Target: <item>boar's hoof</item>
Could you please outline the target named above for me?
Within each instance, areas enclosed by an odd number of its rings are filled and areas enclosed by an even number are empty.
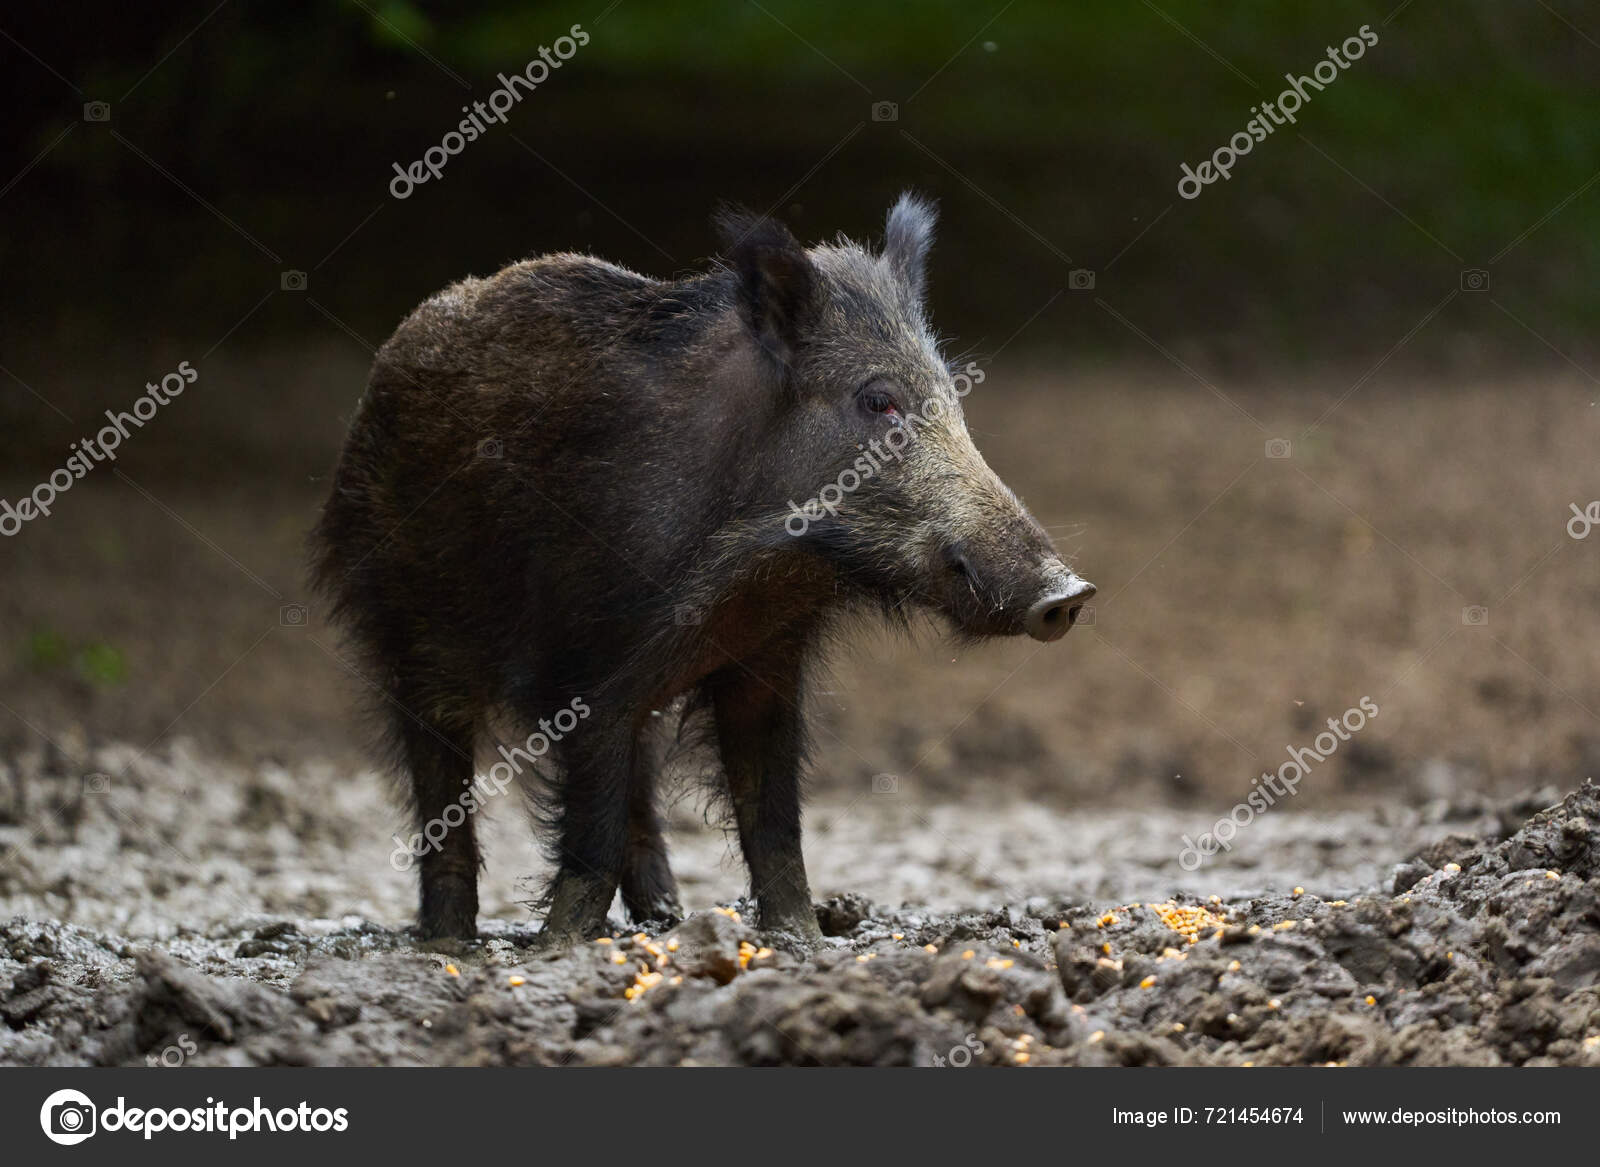
[[[760,932],[776,947],[801,954],[808,954],[828,945],[814,913],[808,912],[776,919],[768,915],[761,915]]]
[[[584,943],[588,938],[579,931],[567,929],[553,929],[546,927],[534,936],[528,946],[528,953],[553,956],[563,954]]]
[[[681,923],[684,918],[684,911],[676,897],[664,896],[652,900],[642,905],[635,904],[629,906],[629,917],[633,924],[642,930],[651,931],[646,925],[652,925],[657,932],[664,931]]]
[[[577,875],[564,868],[559,872],[551,889],[544,927],[534,940],[533,949],[542,952],[564,951],[591,938],[608,934],[607,910],[616,889],[615,884],[583,875]]]

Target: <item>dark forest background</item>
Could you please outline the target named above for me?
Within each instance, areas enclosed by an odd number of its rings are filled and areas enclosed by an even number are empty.
[[[1578,197],[1547,226],[1534,225],[1600,172],[1600,17],[1571,0],[1454,0],[1450,3],[1009,3],[679,2],[442,4],[395,0],[288,0],[275,4],[39,5],[6,16],[0,49],[9,94],[0,151],[7,160],[0,252],[9,279],[4,331],[44,350],[220,336],[289,269],[309,272],[308,292],[354,330],[379,338],[423,295],[457,277],[547,249],[587,249],[661,276],[692,265],[713,248],[707,215],[721,197],[782,213],[802,236],[871,235],[897,189],[913,185],[939,198],[946,217],[934,287],[936,313],[972,343],[998,345],[1079,267],[1098,271],[1098,289],[1131,321],[1160,321],[1164,344],[1193,345],[1239,367],[1335,354],[1373,338],[1468,268],[1487,269],[1504,305],[1580,363],[1594,352],[1595,199]],[[1381,38],[1365,57],[1195,202],[1176,196],[1180,163],[1198,163],[1248,120],[1250,109],[1365,23]],[[476,101],[575,23],[592,35],[573,60],[404,203],[389,198],[391,164],[416,160]],[[1028,341],[1073,353],[1120,352],[1138,340],[1086,297],[1061,297],[1029,327]],[[1460,333],[1505,333],[1500,358],[1549,359],[1546,346],[1484,303],[1418,348],[1467,360],[1482,355]],[[252,339],[329,330],[326,317],[285,295],[250,325]],[[109,121],[84,121],[87,102],[108,103]],[[897,121],[873,121],[878,101],[897,105]]]

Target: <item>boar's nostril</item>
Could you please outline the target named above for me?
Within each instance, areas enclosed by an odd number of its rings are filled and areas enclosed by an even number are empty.
[[[1037,601],[1028,609],[1024,623],[1025,632],[1031,637],[1042,642],[1054,641],[1064,635],[1076,621],[1084,605],[1096,592],[1095,586],[1074,576],[1064,586],[1052,589],[1051,593]]]

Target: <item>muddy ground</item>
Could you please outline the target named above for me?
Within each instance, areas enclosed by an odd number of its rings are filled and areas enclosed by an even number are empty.
[[[1232,850],[1186,872],[1180,842],[1207,825],[1174,810],[1057,811],[1021,800],[939,802],[901,791],[814,806],[807,849],[828,947],[802,954],[753,927],[727,840],[687,797],[675,807],[671,836],[690,919],[635,931],[617,915],[615,937],[554,958],[529,951],[538,923],[526,906],[540,864],[518,807],[488,812],[483,937],[474,944],[426,952],[406,932],[411,880],[391,867],[381,826],[395,821],[379,777],[316,767],[244,770],[177,747],[151,754],[66,744],[7,757],[0,775],[0,1062],[55,1065],[863,1064],[940,1065],[1344,1064],[1600,1065],[1600,787],[1535,791],[1522,798],[1438,800],[1410,809],[1272,810],[1241,832]]]
[[[458,952],[421,952],[407,935],[415,891],[389,863],[400,821],[355,715],[368,687],[304,585],[302,546],[369,357],[357,347],[260,353],[219,348],[195,392],[2,549],[0,563],[0,923],[0,1061],[32,1063],[981,1062],[1573,1062],[1596,1059],[1596,848],[1600,659],[1584,641],[1600,614],[1600,542],[1570,533],[1571,505],[1593,499],[1594,388],[1573,372],[1415,377],[1393,362],[1226,379],[1225,399],[1168,368],[1030,364],[1018,343],[966,403],[977,441],[1100,590],[1094,619],[1052,647],[1006,640],[958,652],[936,634],[897,639],[863,627],[812,698],[816,744],[805,848],[831,947],[803,957],[749,929],[740,864],[691,789],[671,810],[671,844],[691,919],[684,934],[650,923],[643,948],[618,913],[616,941],[549,962],[527,954],[543,863],[518,805],[488,808],[481,944]],[[1382,710],[1219,856],[1185,871],[1181,849],[1249,794],[1250,781],[1367,697]],[[17,498],[50,470],[78,431],[34,408],[36,432],[0,427],[0,496]],[[71,419],[92,418],[179,353],[51,379],[48,396]],[[1206,912],[1192,947],[1145,905],[1170,901]],[[1293,435],[1290,458],[1268,455],[1277,434]],[[1551,821],[1524,822],[1573,796]]]

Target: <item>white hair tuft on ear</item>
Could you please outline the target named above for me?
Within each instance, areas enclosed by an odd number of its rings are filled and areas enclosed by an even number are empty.
[[[918,301],[924,297],[926,259],[932,244],[937,212],[932,203],[910,192],[905,192],[888,213],[883,256],[897,276],[909,287]]]

